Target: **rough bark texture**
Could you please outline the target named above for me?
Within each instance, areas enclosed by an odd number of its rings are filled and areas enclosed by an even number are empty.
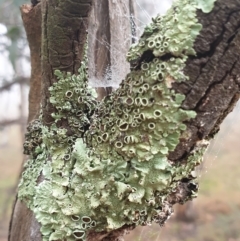
[[[198,16],[199,20],[203,26],[203,28],[195,43],[196,56],[189,58],[187,65],[184,71],[191,79],[187,82],[173,85],[175,90],[184,94],[186,98],[183,104],[183,108],[188,109],[194,109],[197,113],[197,117],[188,123],[189,136],[185,139],[182,139],[180,144],[170,156],[170,159],[174,161],[180,161],[185,158],[196,143],[199,140],[212,138],[219,129],[219,125],[225,117],[233,108],[236,102],[239,98],[240,90],[240,61],[239,57],[240,51],[240,2],[233,0],[226,1],[222,0],[218,0],[212,12],[208,14],[204,14],[199,11]]]
[[[49,125],[53,120],[51,116],[53,109],[52,105],[48,102],[49,98],[49,93],[48,89],[53,83],[57,81],[56,76],[54,76],[54,70],[58,69],[59,70],[74,73],[72,74],[77,74],[82,58],[84,45],[86,41],[88,22],[88,16],[91,8],[92,0],[68,0],[64,1],[50,0],[41,0],[42,8],[42,51],[42,90],[43,96],[42,100],[43,114],[43,120],[44,124]]]

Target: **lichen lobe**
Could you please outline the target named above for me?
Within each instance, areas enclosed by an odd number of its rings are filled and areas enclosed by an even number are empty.
[[[194,0],[198,3],[197,4],[198,9],[200,9],[205,13],[210,13],[212,10],[214,6],[214,4],[216,0]]]
[[[96,100],[96,93],[87,84],[87,74],[86,59],[83,61],[78,75],[65,74],[59,71],[55,73],[58,77],[58,81],[49,89],[51,96],[50,101],[56,110],[52,115],[55,122],[48,127],[41,124],[31,136],[38,137],[38,148],[27,145],[27,151],[32,159],[27,163],[19,188],[19,199],[24,200],[35,214],[37,219],[42,225],[41,230],[44,240],[85,240],[89,231],[109,231],[117,229],[125,225],[148,225],[155,221],[162,226],[172,213],[172,205],[177,202],[181,203],[196,196],[197,189],[192,172],[201,161],[203,153],[207,146],[205,142],[199,143],[186,160],[179,164],[171,163],[167,158],[170,152],[174,150],[182,137],[187,135],[185,122],[196,117],[195,111],[181,109],[181,105],[185,96],[174,91],[171,87],[173,82],[183,82],[188,80],[183,71],[188,56],[195,54],[193,43],[201,28],[196,17],[197,7],[208,11],[212,4],[204,6],[201,1],[178,0],[165,16],[157,16],[150,25],[146,27],[139,42],[131,47],[127,56],[128,61],[136,62],[148,50],[154,55],[150,62],[142,60],[137,68],[132,70],[121,84],[118,90],[108,96],[99,104]],[[68,123],[68,128],[59,128],[59,123],[63,120]],[[37,186],[37,179],[41,172],[45,179]],[[161,57],[167,54],[171,55],[168,60]]]

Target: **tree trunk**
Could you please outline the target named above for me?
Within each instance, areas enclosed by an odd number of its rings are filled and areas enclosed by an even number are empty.
[[[56,29],[54,23],[46,23],[49,21],[48,16],[61,16],[61,12],[56,13],[52,12],[54,1],[44,1],[40,4],[32,5],[23,5],[21,8],[22,17],[30,48],[31,60],[31,74],[29,100],[29,115],[28,122],[38,118],[41,99],[46,106],[45,111],[46,124],[51,122],[51,105],[47,105],[48,92],[48,88],[55,81],[53,73],[55,68],[77,74],[80,64],[83,52],[83,46],[86,40],[86,33],[89,32],[89,67],[93,70],[90,74],[92,80],[92,85],[97,88],[100,100],[112,91],[112,83],[108,82],[109,86],[106,85],[105,78],[106,71],[112,64],[118,65],[115,58],[111,57],[112,54],[123,53],[121,57],[122,77],[129,71],[129,65],[125,60],[125,56],[131,43],[126,40],[131,33],[130,23],[126,18],[124,22],[120,22],[119,16],[112,16],[118,7],[126,15],[134,14],[132,0],[128,2],[124,1],[116,2],[112,0],[106,1],[107,0],[94,1],[86,0],[80,12],[75,13],[76,17],[70,15],[66,22],[61,22],[61,18],[53,21],[59,21],[61,26]],[[36,220],[31,210],[28,209],[24,203],[16,199],[9,228],[9,241],[41,241],[40,225]],[[90,235],[89,240],[97,240],[98,235],[95,233]],[[119,24],[123,24],[124,28],[120,35],[117,28]],[[41,21],[45,23],[45,30],[42,37]],[[61,33],[63,43],[57,43],[56,35],[60,39]],[[71,26],[71,32],[62,30],[69,26]],[[89,22],[88,16],[90,9],[92,3],[93,4]],[[113,236],[118,236],[123,232],[117,231]],[[48,25],[54,28],[50,30],[46,30]],[[67,38],[72,39],[72,44],[68,43]],[[42,43],[41,39],[50,39],[50,40]],[[65,5],[61,11],[66,11]],[[101,238],[107,236],[100,234]],[[72,16],[75,20],[71,22]],[[87,32],[88,23],[90,26]],[[41,94],[41,84],[42,86],[42,97]],[[41,44],[43,49],[41,52]],[[63,50],[62,46],[65,46]]]
[[[21,7],[21,11],[24,27],[26,31],[28,41],[30,50],[31,62],[31,78],[30,82],[29,105],[29,113],[28,122],[32,121],[37,113],[39,109],[41,100],[41,66],[41,28],[41,5],[39,4],[34,7],[28,5],[24,5]]]
[[[197,117],[187,123],[187,135],[182,137],[176,149],[167,157],[174,163],[180,163],[188,157],[193,149],[198,145],[199,141],[212,138],[219,128],[220,124],[226,115],[231,111],[239,97],[240,89],[239,62],[240,46],[240,35],[239,31],[240,21],[240,3],[234,0],[225,1],[219,0],[215,3],[213,11],[208,14],[198,13],[198,18],[203,27],[195,43],[194,48],[198,54],[188,59],[187,65],[183,72],[191,78],[188,82],[176,83],[170,83],[177,93],[182,93],[187,97],[181,107],[186,110],[193,110],[197,113]],[[93,84],[100,80],[102,86],[108,87],[105,73],[107,68],[113,78],[114,68],[119,62],[127,69],[124,64],[123,57],[116,57],[115,48],[120,52],[125,52],[126,46],[124,40],[129,33],[130,22],[122,23],[124,27],[121,31],[117,31],[115,11],[116,7],[116,1],[93,1],[87,0],[83,1],[63,1],[58,5],[57,1],[51,0],[42,0],[42,37],[42,79],[43,91],[42,95],[43,111],[43,122],[48,127],[53,121],[51,115],[55,109],[49,102],[49,93],[48,88],[57,81],[53,73],[57,69],[77,73],[83,54],[83,48],[86,38],[86,29],[90,26],[89,42],[91,47],[90,56],[95,56],[89,64],[94,70],[90,75],[93,79]],[[42,240],[38,224],[31,211],[29,211],[25,205],[17,200],[13,214],[10,228],[9,241],[31,240],[38,241]],[[104,240],[114,241],[133,226],[124,226],[118,230],[110,232],[90,233],[87,240]],[[129,15],[131,7],[130,0],[128,5],[125,1],[120,1],[117,6],[125,14]],[[92,4],[94,9],[90,19],[98,24],[95,29],[88,22],[88,14]],[[152,58],[150,53],[146,53],[138,61],[137,65]],[[173,194],[171,203],[179,202],[179,196]],[[100,89],[101,98],[108,93],[108,89]],[[66,122],[62,121],[59,126],[67,129]],[[99,40],[104,41],[104,45],[99,45]],[[102,10],[106,13],[103,18]],[[35,31],[40,31],[38,26]],[[36,5],[34,9],[40,6]],[[170,56],[162,56],[167,58]]]

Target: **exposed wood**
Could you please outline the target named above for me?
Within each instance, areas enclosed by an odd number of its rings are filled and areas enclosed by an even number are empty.
[[[117,87],[119,83],[129,71],[129,65],[126,61],[126,55],[131,43],[131,28],[130,15],[134,13],[132,1],[128,0],[115,1],[113,0],[100,0],[98,1],[94,1],[89,23],[89,35],[88,39],[89,45],[89,66],[90,84],[95,87],[97,87],[98,95],[99,100],[112,91],[112,86]]]
[[[89,72],[90,76],[95,82],[99,82],[99,86],[103,82],[106,73],[106,69],[111,65],[110,52],[110,45],[111,41],[110,30],[109,7],[109,1],[103,0],[98,1],[94,1],[93,6],[90,17],[88,34],[89,33],[88,39],[89,45],[88,53],[89,63]],[[98,91],[98,95],[99,99],[103,98],[107,91],[107,89],[99,87],[97,91]],[[94,85],[95,83],[91,83]],[[111,92],[111,87],[110,90]]]
[[[129,48],[131,44],[131,24],[130,17],[131,13],[130,8],[130,1],[122,0],[117,1],[113,0],[109,0],[110,12],[110,19],[111,25],[110,23],[111,41],[111,68],[113,83],[116,88],[120,82],[124,79],[127,73],[129,72],[130,66],[126,61],[126,55]],[[119,81],[119,83],[115,84],[116,81]]]

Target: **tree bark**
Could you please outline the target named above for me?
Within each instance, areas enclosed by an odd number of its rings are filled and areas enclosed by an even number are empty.
[[[50,95],[48,89],[58,80],[54,74],[54,70],[59,70],[72,73],[73,74],[77,74],[80,66],[83,55],[84,45],[86,41],[88,24],[88,16],[92,4],[92,0],[70,1],[45,0],[41,1],[42,7],[42,53],[41,57],[42,69],[42,100],[43,122],[44,124],[49,125],[53,122],[53,118],[51,116],[54,110],[49,100]],[[63,126],[66,123],[62,123]]]
[[[240,62],[239,58],[240,50],[240,2],[233,0],[226,1],[222,0],[218,0],[212,12],[208,14],[204,14],[199,11],[198,18],[203,28],[195,43],[195,48],[197,55],[193,57],[189,57],[184,73],[189,76],[190,81],[172,85],[176,91],[184,94],[186,98],[182,105],[184,109],[194,109],[198,116],[187,124],[189,133],[186,139],[183,138],[175,150],[169,157],[172,161],[179,162],[186,157],[199,140],[206,139],[210,139],[219,131],[219,126],[228,113],[231,112],[239,98],[240,90]]]
[[[34,7],[30,5],[23,5],[21,8],[21,12],[22,18],[28,41],[30,50],[31,64],[31,75],[30,82],[29,103],[29,113],[28,122],[34,119],[34,117],[37,113],[39,109],[41,100],[41,58],[40,59],[41,53],[41,5],[39,4]]]

